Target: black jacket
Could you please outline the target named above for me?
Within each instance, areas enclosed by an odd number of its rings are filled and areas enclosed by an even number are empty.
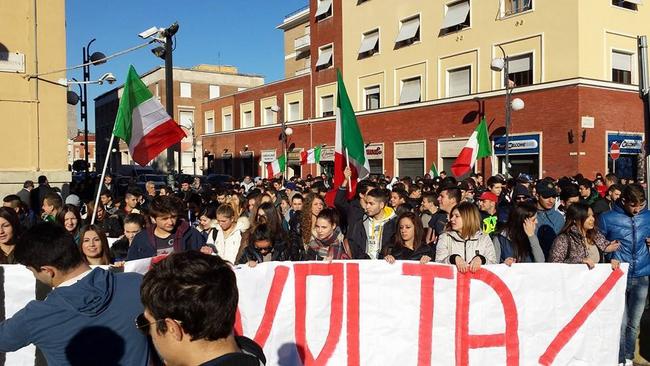
[[[357,198],[350,201],[347,200],[347,190],[339,188],[336,192],[334,204],[336,208],[341,216],[341,228],[345,234],[352,224],[362,220],[365,214],[364,210],[361,206],[359,199]]]
[[[388,254],[392,255],[395,259],[400,260],[411,260],[418,261],[424,256],[429,256],[433,262],[435,259],[435,246],[431,246],[423,243],[420,247],[415,250],[410,249],[405,247],[393,246]]]
[[[445,227],[448,221],[448,213],[440,209],[436,213],[432,215],[431,219],[428,226],[434,230],[436,237],[440,236],[445,230]]]
[[[237,264],[245,264],[250,261],[254,261],[258,263],[263,263],[263,258],[261,254],[257,251],[255,249],[253,245],[248,245],[244,247],[240,256],[237,260]],[[289,251],[287,247],[285,242],[278,242],[274,244],[271,259],[271,261],[284,261],[291,260]]]
[[[366,252],[367,240],[367,235],[365,227],[365,222],[370,218],[364,215],[363,219],[356,222],[350,225],[347,234],[350,248],[353,259],[370,259]],[[379,258],[383,258],[383,253],[387,253],[392,245],[393,238],[397,230],[397,216],[394,216],[384,224],[381,243],[379,250]]]

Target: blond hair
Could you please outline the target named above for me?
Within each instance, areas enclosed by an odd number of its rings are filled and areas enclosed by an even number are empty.
[[[451,214],[456,209],[459,213],[463,224],[459,234],[463,238],[469,238],[481,229],[481,219],[479,209],[473,204],[469,202],[461,202],[452,209]]]

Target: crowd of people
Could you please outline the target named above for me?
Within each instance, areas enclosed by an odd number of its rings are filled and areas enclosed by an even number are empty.
[[[66,198],[49,186],[45,177],[39,177],[37,188],[29,181],[18,194],[6,196],[0,212],[0,263],[22,263],[13,249],[21,233],[41,221],[54,223],[73,239],[82,261],[87,265],[122,265],[125,261],[187,252],[209,254],[230,263],[251,266],[270,261],[326,261],[355,259],[382,260],[392,264],[399,259],[455,265],[459,272],[474,272],[487,264],[539,263],[544,262],[584,264],[591,269],[598,263],[608,263],[616,270],[622,262],[629,263],[625,315],[622,323],[619,362],[631,364],[640,320],[646,301],[650,271],[650,213],[646,208],[645,188],[632,180],[619,180],[614,174],[598,175],[591,179],[580,175],[535,180],[525,173],[509,179],[501,175],[486,177],[475,172],[461,180],[442,173],[436,177],[371,177],[357,182],[352,193],[349,167],[341,187],[334,187],[328,176],[264,179],[248,177],[216,188],[201,184],[199,179],[181,182],[177,191],[168,186],[156,191],[153,181],[145,183],[145,193],[132,186],[120,197],[110,176],[102,182],[99,205],[80,197],[72,186]],[[154,300],[144,298],[156,285],[143,286],[143,301],[146,308],[166,314],[170,311]],[[142,323],[158,321],[149,315]],[[92,212],[96,210],[96,220],[91,224]]]

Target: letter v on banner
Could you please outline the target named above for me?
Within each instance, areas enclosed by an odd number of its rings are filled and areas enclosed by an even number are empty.
[[[289,268],[284,266],[279,266],[275,268],[274,277],[272,283],[267,299],[263,317],[253,339],[260,347],[264,348],[274,322],[276,314],[283,292],[289,272]],[[243,335],[243,328],[239,308],[236,313],[235,332],[238,335]]]
[[[304,366],[321,365],[327,365],[336,347],[341,335],[343,318],[343,297],[344,283],[343,279],[344,271],[344,267],[343,263],[335,263],[323,264],[312,263],[308,264],[294,264],[295,282],[295,339],[299,354]],[[332,292],[329,330],[323,347],[316,358],[309,348],[306,337],[306,313],[307,305],[306,301],[307,281],[308,276],[332,276]]]
[[[465,366],[469,365],[469,349],[476,348],[485,348],[505,346],[506,356],[506,366],[512,366],[519,365],[518,313],[511,291],[501,279],[493,273],[485,269],[480,269],[475,273],[458,273],[457,289],[456,326],[456,366]],[[469,335],[469,326],[470,284],[471,279],[481,281],[493,289],[499,298],[503,307],[505,319],[505,333],[482,335]]]
[[[420,319],[418,341],[418,366],[431,365],[432,332],[433,324],[435,278],[453,279],[453,271],[452,267],[448,266],[435,265],[435,266],[410,263],[404,263],[402,269],[404,275],[421,277],[420,304]]]

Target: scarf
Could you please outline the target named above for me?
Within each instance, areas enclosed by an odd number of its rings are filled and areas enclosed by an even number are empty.
[[[350,259],[344,248],[343,243],[344,237],[339,227],[336,227],[334,231],[330,237],[322,240],[316,237],[314,232],[310,241],[307,245],[310,249],[317,253],[317,255],[321,258],[331,257],[333,259]]]

